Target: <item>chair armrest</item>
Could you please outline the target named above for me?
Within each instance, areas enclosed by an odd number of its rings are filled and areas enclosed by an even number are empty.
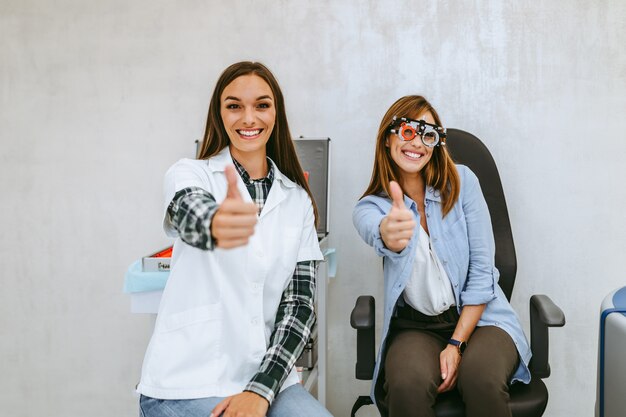
[[[532,358],[529,367],[533,375],[543,378],[548,378],[550,374],[549,357],[549,340],[548,327],[561,327],[565,325],[565,317],[563,312],[547,295],[533,295],[530,299],[530,312],[531,344]]]
[[[375,300],[373,296],[358,296],[354,309],[352,311],[350,321],[352,327],[356,330],[373,328],[375,324]]]
[[[352,311],[350,320],[352,328],[357,329],[357,361],[355,371],[356,378],[362,380],[372,380],[375,363],[375,301],[373,296],[359,296]]]

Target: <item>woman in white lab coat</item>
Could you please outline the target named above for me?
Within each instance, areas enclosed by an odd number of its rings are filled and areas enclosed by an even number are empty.
[[[138,387],[141,417],[183,416],[187,417],[230,416],[327,416],[331,415],[301,386],[293,365],[307,341],[314,323],[315,261],[322,259],[315,227],[317,211],[297,157],[288,127],[282,93],[275,78],[265,66],[250,61],[230,65],[220,76],[211,99],[204,140],[197,159],[183,159],[174,164],[165,175],[164,230],[175,239],[170,276],[162,298],[154,332],[147,350]]]

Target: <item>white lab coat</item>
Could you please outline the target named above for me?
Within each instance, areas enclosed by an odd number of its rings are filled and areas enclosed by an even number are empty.
[[[146,396],[162,399],[186,399],[233,395],[241,392],[250,379],[258,370],[273,331],[276,313],[283,292],[292,277],[297,261],[322,260],[315,228],[313,210],[307,193],[299,186],[283,175],[274,164],[274,181],[252,237],[246,246],[227,250],[217,248],[212,251],[204,251],[188,245],[181,240],[165,214],[164,229],[169,236],[176,237],[170,275],[163,294],[153,334],[144,359],[141,380],[136,390]],[[232,161],[228,147],[209,160],[182,159],[166,172],[164,188],[166,210],[176,192],[190,186],[200,187],[210,192],[219,204],[224,199],[228,190],[223,168]],[[298,382],[297,372],[293,368],[281,389]],[[242,180],[238,177],[238,187],[243,200],[252,201]]]

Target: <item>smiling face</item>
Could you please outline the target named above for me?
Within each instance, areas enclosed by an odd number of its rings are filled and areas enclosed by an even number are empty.
[[[238,77],[225,87],[220,97],[221,107],[220,112],[224,126],[230,140],[230,147],[231,155],[242,164],[252,158],[266,158],[266,145],[272,133],[276,118],[275,99],[269,84],[255,73]]]
[[[389,133],[387,137],[386,145],[389,149],[389,154],[399,169],[400,173],[405,180],[420,173],[430,160],[432,156],[434,148],[426,147],[422,142],[421,138],[418,134],[410,141],[404,141],[400,139],[396,133]],[[427,123],[436,124],[433,115],[427,111],[415,119],[427,121]]]

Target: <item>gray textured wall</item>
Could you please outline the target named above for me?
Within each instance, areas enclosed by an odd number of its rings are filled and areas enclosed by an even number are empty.
[[[384,111],[400,95],[420,92],[431,99],[447,125],[472,131],[486,142],[498,162],[509,205],[519,259],[519,273],[513,303],[528,326],[527,300],[532,293],[548,293],[566,311],[568,326],[552,332],[549,416],[589,417],[594,404],[599,303],[607,292],[626,283],[623,273],[626,221],[620,209],[626,206],[625,163],[626,58],[624,54],[626,10],[624,1],[285,1],[83,1],[3,0],[0,4],[0,214],[0,258],[4,270],[0,295],[0,401],[4,414],[15,416],[137,416],[133,389],[150,332],[151,318],[129,314],[129,299],[121,293],[124,270],[134,259],[168,243],[160,230],[161,180],[165,169],[178,158],[193,154],[193,141],[202,134],[209,97],[217,76],[226,65],[245,58],[264,62],[276,73],[285,94],[293,134],[333,138],[331,244],[339,251],[339,272],[330,289],[329,407],[336,416],[346,416],[355,396],[368,390],[367,384],[353,381],[355,337],[347,321],[356,294],[380,292],[379,262],[352,230],[351,208],[369,180],[376,127]]]

